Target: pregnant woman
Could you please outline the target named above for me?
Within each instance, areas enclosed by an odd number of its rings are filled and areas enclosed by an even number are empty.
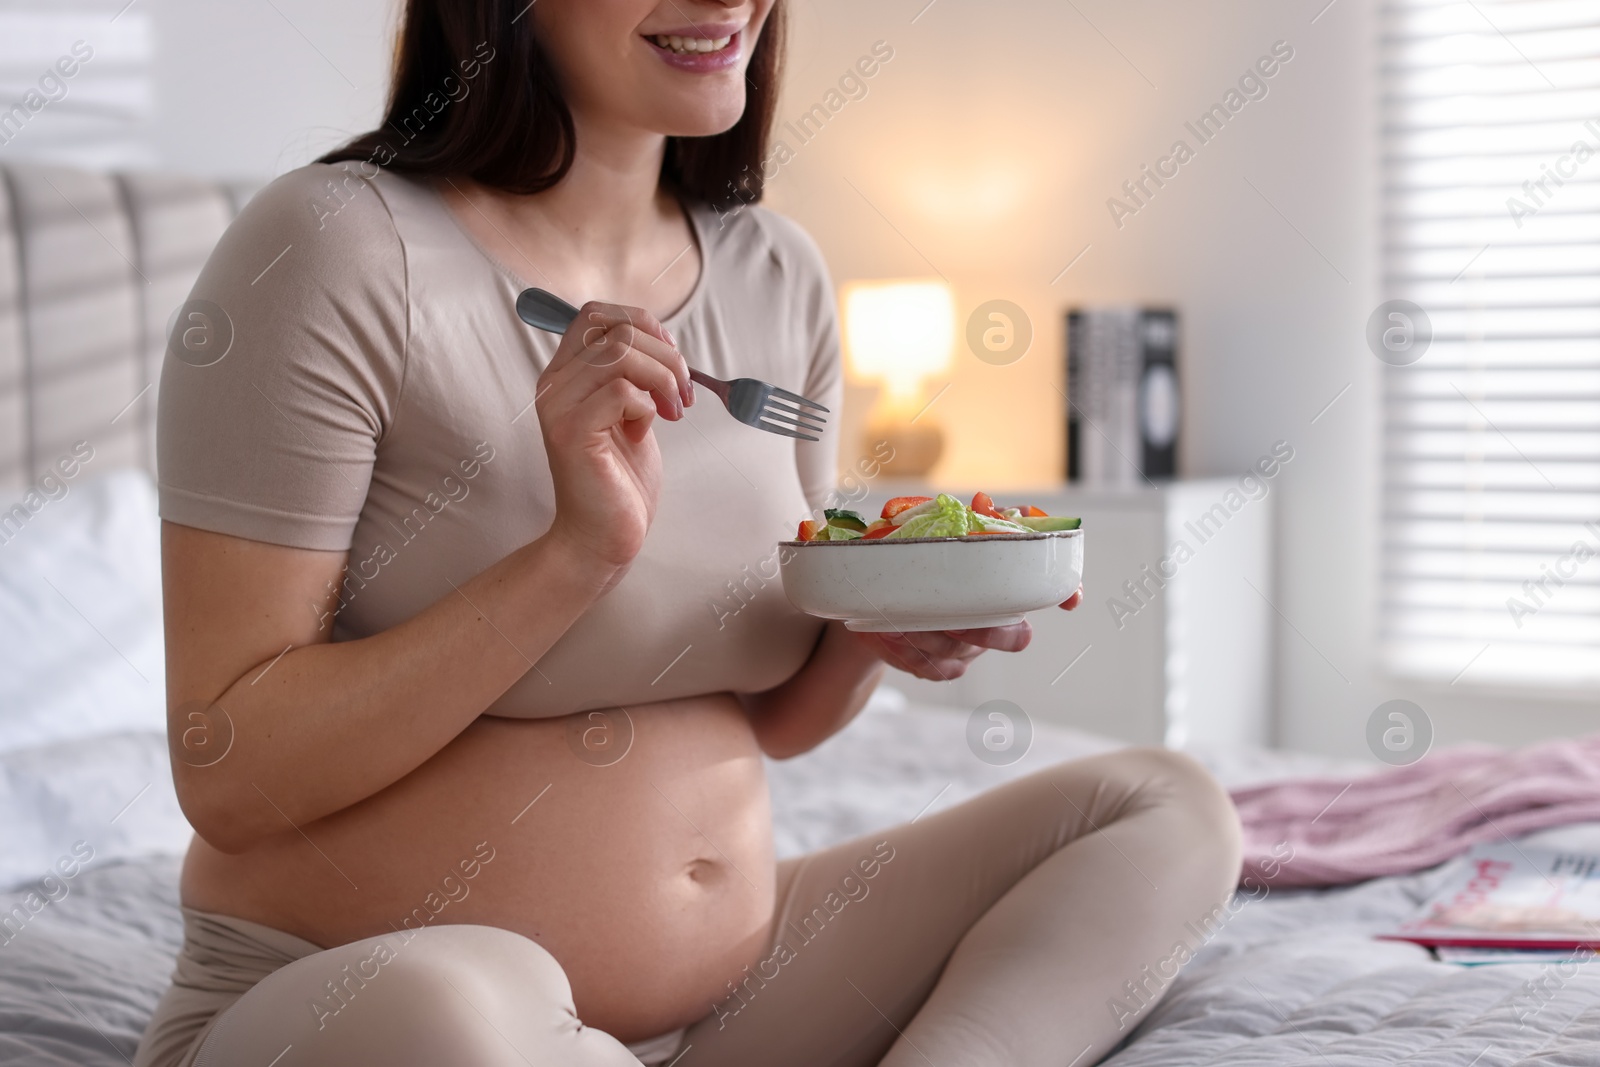
[[[390,109],[381,128],[261,191],[227,232],[198,281],[163,370],[159,440],[173,765],[181,802],[197,833],[182,874],[185,945],[137,1057],[137,1066],[556,1065],[1089,1065],[1118,1043],[1161,992],[1187,924],[1205,924],[1239,873],[1237,826],[1227,797],[1192,761],[1163,751],[1131,750],[1045,769],[961,804],[802,858],[776,862],[762,758],[800,755],[850,722],[888,665],[925,678],[956,678],[982,649],[1020,650],[1027,625],[961,633],[865,636],[796,613],[766,574],[778,542],[830,491],[837,438],[813,444],[751,430],[691,389],[685,360],[718,377],[755,376],[838,408],[841,386],[833,292],[817,249],[792,223],[757,207],[777,84],[781,10],[760,0],[409,0],[401,32]],[[533,284],[585,306],[559,341],[517,321],[515,295]]]

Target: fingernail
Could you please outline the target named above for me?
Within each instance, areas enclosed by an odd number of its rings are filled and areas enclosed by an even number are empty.
[[[686,379],[680,386],[686,406],[692,406],[695,401],[694,383],[690,380]]]
[[[676,341],[675,336],[671,330],[663,326],[663,329],[667,336],[669,343],[676,347]]]

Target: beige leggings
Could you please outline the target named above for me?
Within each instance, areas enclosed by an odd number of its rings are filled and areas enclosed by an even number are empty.
[[[933,815],[779,864],[777,920],[769,953],[729,980],[729,997],[684,1031],[630,1047],[578,1020],[562,965],[533,940],[489,926],[446,925],[325,949],[255,924],[192,912],[174,981],[142,1043],[135,1067],[295,1067],[347,1065],[515,1067],[634,1067],[641,1062],[686,1067],[923,1067],[927,1064],[1088,1067],[1120,1042],[1164,990],[1232,890],[1240,869],[1238,822],[1226,795],[1196,763],[1161,750],[1125,750],[1044,769]],[[347,992],[329,1000],[329,981]]]

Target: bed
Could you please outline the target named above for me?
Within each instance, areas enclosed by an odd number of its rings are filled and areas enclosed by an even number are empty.
[[[17,167],[0,173],[0,479],[8,495],[0,498],[0,1067],[126,1064],[169,974],[181,932],[175,889],[180,855],[190,835],[172,791],[164,736],[155,493],[149,476],[155,371],[168,321],[209,247],[245,195],[240,189],[187,179],[109,177]],[[1600,1064],[1600,969],[1583,966],[1452,967],[1407,944],[1375,941],[1371,934],[1407,915],[1447,871],[1440,869],[1328,891],[1271,891],[1239,908],[1175,980],[1166,996],[1107,1061],[1115,1067],[1400,1063],[1446,1067]],[[769,767],[780,855],[792,855],[955,803],[1012,776],[1116,746],[1110,739],[1040,725],[1028,755],[1011,767],[993,768],[968,752],[964,710],[917,704],[886,686],[854,724],[811,754]],[[1231,786],[1313,773],[1362,774],[1368,769],[1283,752],[1235,751],[1198,754]],[[1550,843],[1600,848],[1600,825],[1580,825],[1534,835]],[[61,465],[80,441],[94,453],[68,476]]]
[[[1600,975],[1594,967],[1560,968],[1523,965],[1464,968],[1436,962],[1420,947],[1373,940],[1371,933],[1407,915],[1444,873],[1443,869],[1328,891],[1283,891],[1246,904],[1178,977],[1166,998],[1106,1063],[1116,1067],[1325,1064],[1329,1067],[1397,1063],[1465,1067],[1600,1064]],[[182,933],[176,901],[177,850],[188,835],[161,769],[167,750],[158,732],[129,732],[10,754],[4,762],[6,823],[19,803],[42,809],[57,854],[111,826],[127,826],[97,849],[98,860],[0,946],[0,1065],[108,1067],[127,1062],[166,979]],[[909,818],[933,801],[933,811],[1017,773],[1113,746],[1102,738],[1042,727],[1028,756],[1011,768],[995,769],[975,761],[965,747],[965,716],[955,710],[907,706],[885,689],[856,723],[810,756],[770,766],[780,852],[788,855]],[[1244,760],[1212,759],[1213,768],[1232,782],[1261,779],[1279,768],[1271,754],[1257,753]],[[1552,842],[1600,847],[1600,827],[1592,824],[1537,835]],[[28,912],[20,891],[0,896],[0,914]],[[145,790],[113,825],[119,806]]]

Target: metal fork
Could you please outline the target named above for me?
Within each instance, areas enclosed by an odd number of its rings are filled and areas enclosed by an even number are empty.
[[[827,420],[812,412],[828,413],[829,409],[800,395],[756,379],[744,378],[724,381],[690,368],[690,378],[715,393],[735,419],[754,428],[797,439],[815,441],[820,440],[806,432],[821,433]],[[538,288],[530,288],[520,294],[516,303],[518,315],[529,326],[562,335],[579,314],[579,310],[555,295]]]

